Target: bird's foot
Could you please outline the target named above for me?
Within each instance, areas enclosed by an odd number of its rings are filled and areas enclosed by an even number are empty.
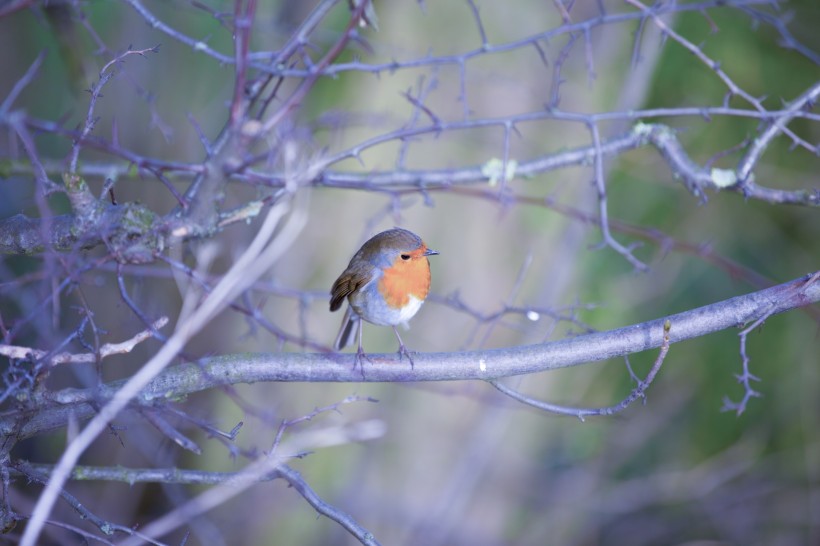
[[[362,379],[365,379],[364,360],[372,364],[374,363],[366,354],[360,346],[355,355],[353,367],[354,372],[357,366],[358,366],[360,370]]]
[[[400,361],[403,360],[403,357],[406,356],[411,364],[411,371],[414,367],[414,361],[411,355],[410,351],[408,351],[404,344],[400,344],[398,352],[399,357]]]

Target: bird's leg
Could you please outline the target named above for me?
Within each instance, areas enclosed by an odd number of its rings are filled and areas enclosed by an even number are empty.
[[[362,335],[363,325],[360,323],[358,326],[358,347],[357,352],[354,359],[354,364],[353,369],[355,370],[356,366],[358,365],[360,369],[363,381],[365,379],[364,360],[372,363],[372,361],[366,354],[363,349],[362,340]]]
[[[399,342],[399,348],[398,353],[401,361],[405,355],[406,355],[411,365],[412,370],[414,366],[414,362],[412,357],[410,353],[407,349],[402,340],[396,327],[397,326],[392,326],[394,332]]]

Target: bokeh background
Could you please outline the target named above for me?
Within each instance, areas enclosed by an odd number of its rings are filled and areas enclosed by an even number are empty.
[[[820,544],[820,321],[816,306],[771,318],[749,338],[748,349],[760,394],[742,415],[721,411],[724,397],[741,398],[738,331],[728,331],[674,345],[646,400],[616,417],[578,421],[525,408],[482,383],[398,384],[259,384],[191,396],[177,407],[226,431],[243,421],[236,443],[244,453],[239,456],[195,427],[180,425],[203,449],[201,456],[185,452],[137,416],[123,415],[118,434],[101,437],[82,459],[83,464],[237,470],[272,445],[279,424],[356,395],[379,401],[348,404],[290,428],[288,434],[375,421],[385,428],[380,438],[319,449],[291,463],[323,499],[350,514],[384,544],[540,545],[545,544]],[[342,318],[327,311],[328,288],[366,237],[398,224],[414,231],[442,255],[432,259],[433,294],[402,337],[411,349],[428,352],[527,344],[636,323],[708,304],[798,277],[818,268],[820,221],[816,208],[767,204],[732,193],[711,194],[702,205],[677,182],[657,151],[648,147],[605,159],[609,212],[615,223],[640,229],[614,232],[621,243],[643,242],[635,254],[652,268],[643,274],[601,242],[591,167],[573,167],[509,182],[506,196],[486,184],[426,192],[314,187],[302,190],[310,219],[295,245],[247,301],[290,335],[329,346]],[[402,93],[425,94],[425,105],[443,121],[463,121],[465,92],[471,120],[546,111],[560,70],[560,110],[584,114],[723,105],[727,89],[714,72],[647,21],[635,54],[636,20],[590,26],[590,35],[558,33],[540,42],[547,64],[533,45],[484,53],[473,10],[467,2],[376,3],[379,30],[364,29],[341,61],[373,65],[398,61],[398,70],[350,70],[319,81],[281,138],[298,144],[299,161],[308,163],[405,126],[415,109]],[[150,27],[127,2],[36,3],[0,18],[0,96],[5,97],[40,51],[47,52],[38,76],[13,107],[32,117],[76,126],[86,114],[89,86],[112,53],[161,45],[157,53],[127,59],[98,102],[96,134],[148,156],[196,164],[204,155],[193,120],[213,140],[227,118],[234,70]],[[780,28],[748,10],[712,6],[664,15],[665,22],[715,60],[740,87],[776,110],[820,79],[820,6],[807,0],[753,7],[783,22]],[[353,544],[355,540],[279,481],[260,484],[161,540],[176,545],[192,529],[188,544]],[[504,155],[504,130],[471,126],[405,141],[393,139],[330,166],[336,172],[394,171],[401,155],[407,170],[478,167]],[[549,402],[589,406],[615,404],[634,386],[623,359],[508,380],[523,391]],[[203,489],[74,481],[68,489],[100,517],[126,525],[144,525]],[[679,128],[679,137],[693,160],[732,169],[744,152],[733,148],[757,133],[758,121],[750,117],[670,115],[642,119]],[[554,2],[476,2],[489,45],[512,44],[563,24]],[[274,336],[239,314],[226,311],[186,348],[189,355],[306,350]],[[230,3],[144,2],[157,19],[223,53],[232,54],[231,32],[209,9],[231,15]],[[509,157],[520,162],[592,142],[584,123],[543,119],[519,123],[510,140]],[[122,300],[112,270],[86,272],[78,283],[110,341],[126,339],[144,327]],[[778,188],[817,188],[820,160],[781,136],[775,140],[754,173],[758,183]],[[34,274],[45,266],[42,258],[3,256],[0,302],[4,322],[29,314],[51,285]],[[0,138],[0,217],[39,213],[20,145],[8,129]],[[128,293],[147,315],[177,317],[181,291],[166,266],[159,263],[127,270]],[[179,259],[202,264],[214,275],[224,272],[253,236],[259,223],[250,222],[168,252]],[[253,50],[276,51],[308,14],[313,3],[264,1],[258,7],[252,39]],[[20,333],[15,343],[44,348],[77,326],[75,291]],[[176,204],[166,189],[152,177],[124,175],[115,184],[118,201],[139,201],[164,214]],[[11,456],[46,463],[57,461],[66,443],[65,429],[18,444]],[[105,381],[128,377],[158,348],[153,340],[103,366]],[[35,142],[57,181],[71,140],[44,133]],[[335,8],[312,39],[320,52],[336,41],[350,16],[344,2]],[[370,353],[396,350],[391,330],[365,326],[365,345]],[[41,487],[17,479],[9,495],[21,514],[32,507]],[[93,380],[93,368],[55,372],[49,387],[82,386]],[[599,2],[579,2],[570,9],[572,23],[600,18]],[[810,143],[820,142],[819,123],[797,119],[789,127]],[[623,116],[600,125],[603,139],[623,133],[634,123]],[[43,544],[80,544],[78,536],[50,526]],[[265,190],[235,184],[227,200],[237,205]],[[84,151],[82,163],[121,166],[122,161],[100,152]],[[469,53],[463,76],[456,62],[407,62]],[[644,374],[655,352],[631,357],[636,372]],[[64,504],[53,517],[84,526]],[[635,11],[621,2],[603,2],[608,14]],[[573,208],[593,222],[556,211],[551,202]],[[69,211],[59,194],[49,201],[55,212]],[[805,48],[783,47],[787,35]],[[728,104],[749,110],[736,96]],[[480,319],[507,309],[496,321]],[[17,530],[0,538],[14,544]],[[103,179],[88,177],[97,191]]]

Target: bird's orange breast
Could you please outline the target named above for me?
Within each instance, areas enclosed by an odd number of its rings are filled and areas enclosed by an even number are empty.
[[[378,283],[378,288],[388,306],[395,309],[401,309],[410,303],[410,297],[413,296],[422,302],[427,296],[430,288],[431,278],[429,262],[426,256],[414,256],[406,261],[399,260],[393,266],[383,271],[383,275]]]

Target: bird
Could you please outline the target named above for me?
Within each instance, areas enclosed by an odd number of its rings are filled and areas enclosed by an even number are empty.
[[[364,243],[351,259],[347,267],[336,280],[331,287],[330,312],[338,310],[346,298],[349,303],[338,335],[334,344],[334,350],[339,351],[352,343],[354,336],[358,336],[358,348],[354,362],[354,370],[358,363],[363,373],[362,359],[368,359],[362,347],[362,320],[376,325],[392,327],[399,343],[399,360],[407,356],[412,368],[414,363],[412,357],[403,342],[396,326],[405,323],[416,314],[427,297],[431,282],[430,267],[428,257],[440,253],[427,247],[421,238],[412,232],[401,228],[394,228],[377,234]]]

